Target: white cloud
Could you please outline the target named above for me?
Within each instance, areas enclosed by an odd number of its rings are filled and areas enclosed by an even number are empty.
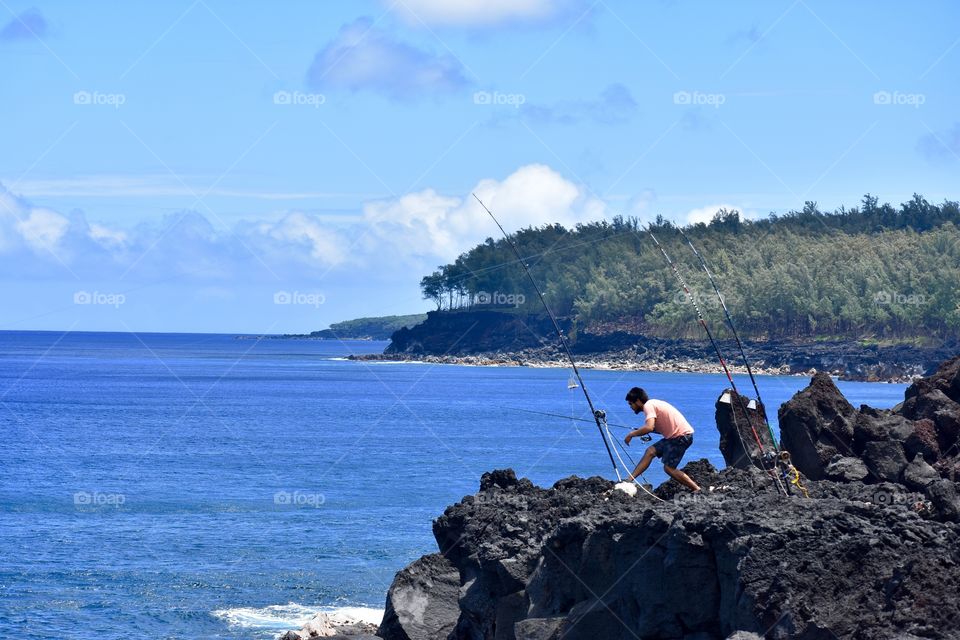
[[[439,92],[449,92],[459,90],[468,84],[458,60],[449,54],[439,55],[419,49],[398,40],[391,34],[377,27],[369,17],[362,17],[342,27],[334,39],[317,53],[307,75],[308,85],[325,91],[341,89],[351,91],[370,90],[395,98],[412,98]]]
[[[23,206],[19,199],[9,192],[0,183],[0,253],[12,250],[16,245],[22,236],[15,230],[15,224],[20,218]]]
[[[508,230],[527,226],[558,222],[566,226],[602,217],[606,208],[603,202],[591,196],[548,166],[540,164],[531,164],[520,168],[501,182],[490,179],[481,181],[474,190],[504,223]]]
[[[450,260],[487,238],[499,236],[499,231],[483,209],[469,193],[459,197],[446,197],[429,189],[397,198],[369,203],[363,211],[377,242],[393,245],[397,251]],[[532,164],[521,167],[502,181],[488,179],[480,180],[472,191],[486,204],[509,232],[530,226],[557,223],[570,227],[578,223],[602,218],[606,212],[606,205],[546,165]]]
[[[346,246],[343,240],[332,229],[323,227],[317,219],[302,212],[292,212],[280,220],[274,223],[264,223],[257,226],[260,236],[269,238],[282,244],[293,244],[308,248],[310,257],[318,263],[327,266],[332,266],[342,263],[346,258]],[[255,243],[260,244],[256,235],[246,236]]]
[[[15,227],[29,246],[38,251],[56,251],[61,240],[66,233],[70,225],[67,218],[51,210],[39,208],[31,210],[26,218],[17,221]]]
[[[487,27],[507,23],[536,23],[553,20],[582,5],[579,0],[404,0],[399,3],[389,3],[405,20],[412,24],[426,23],[436,25],[482,27]]]
[[[113,247],[122,247],[128,242],[128,234],[124,231],[112,229],[100,224],[95,223],[91,223],[89,227],[89,237],[103,245]]]
[[[370,235],[395,247],[415,256],[449,256],[461,245],[457,235],[456,212],[462,203],[461,199],[442,196],[430,188],[419,192],[405,195],[398,198],[371,202],[364,207],[364,217],[370,228]]]
[[[685,216],[686,224],[693,224],[702,223],[709,224],[713,218],[720,209],[725,209],[729,211],[735,210],[741,212],[741,219],[744,219],[744,209],[738,206],[729,204],[715,204],[693,209],[687,212]]]

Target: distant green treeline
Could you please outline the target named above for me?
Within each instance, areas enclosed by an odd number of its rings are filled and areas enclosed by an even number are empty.
[[[859,207],[822,213],[812,201],[801,210],[758,220],[742,220],[736,211],[720,210],[709,224],[700,223],[683,228],[710,265],[741,334],[755,338],[818,338],[937,339],[960,335],[960,213],[957,202],[947,201],[935,206],[918,195],[896,208],[867,195]],[[579,326],[629,326],[657,336],[692,337],[699,335],[694,311],[643,226],[635,218],[619,218],[567,228],[557,225],[523,229],[512,237],[556,314],[575,318]],[[505,241],[490,238],[421,280],[422,294],[445,310],[513,307],[517,313],[541,313],[543,308]],[[650,227],[683,273],[710,323],[722,334],[722,311],[698,262],[673,225],[660,218]]]
[[[415,326],[426,319],[426,314],[413,314],[411,315],[397,315],[377,317],[364,317],[330,324],[330,329],[311,332],[310,336],[315,338],[338,339],[360,339],[387,340],[396,331],[402,328]]]

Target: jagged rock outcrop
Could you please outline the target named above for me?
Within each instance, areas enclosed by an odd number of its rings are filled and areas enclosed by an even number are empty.
[[[934,461],[941,472],[956,473],[958,455],[960,455],[960,356],[944,362],[933,375],[918,380],[907,389],[904,402],[900,408],[899,413],[906,418],[917,421],[927,420],[932,429],[935,442],[930,442],[930,426],[926,428],[928,438],[927,447],[934,449],[938,459]],[[925,451],[925,456],[930,462],[931,452]]]
[[[401,640],[431,640],[435,638],[445,638],[453,629],[460,612],[457,603],[460,586],[459,571],[440,553],[424,556],[401,571],[396,575],[388,593],[386,610],[379,631],[380,635]]]
[[[827,465],[835,455],[845,456],[853,454],[854,423],[857,412],[841,393],[828,374],[820,372],[814,375],[809,386],[796,394],[793,398],[782,406],[778,412],[782,447],[791,453],[793,463],[802,474],[814,480],[824,478]]]
[[[715,404],[715,420],[720,436],[720,448],[727,466],[745,469],[752,466],[763,469],[762,453],[774,450],[774,445],[765,418],[765,407],[760,403],[745,396],[741,396],[731,389],[725,389],[718,398]]]
[[[864,406],[857,410],[846,401],[829,376],[818,373],[806,389],[799,392],[779,409],[781,445],[792,454],[794,464],[808,478],[872,482],[903,482],[915,488],[929,485],[931,467],[937,475],[955,480],[960,464],[960,379],[960,356],[947,361],[931,376],[919,379],[906,390],[904,402],[892,410],[880,410]]]
[[[940,479],[939,475],[935,469],[927,463],[925,459],[921,456],[916,456],[905,468],[903,474],[903,481],[905,485],[915,490],[923,490],[932,483]]]
[[[853,457],[836,455],[831,460],[825,468],[824,473],[827,479],[846,482],[853,482],[862,481],[866,479],[870,472],[864,462],[858,458]]]
[[[545,490],[507,470],[485,474],[479,492],[448,508],[433,526],[440,552],[459,573],[460,591],[445,590],[447,601],[442,610],[457,613],[450,638],[491,639],[615,639],[832,638],[878,639],[907,637],[944,638],[960,636],[960,525],[928,519],[915,507],[924,497],[898,484],[810,482],[811,499],[779,497],[769,485],[750,487],[749,472],[733,469],[712,472],[705,460],[685,466],[685,471],[713,481],[714,490],[696,496],[684,491],[663,503],[641,494],[635,499],[612,489],[613,483],[599,478],[568,478]],[[389,640],[408,637],[394,627],[381,627],[380,635]]]

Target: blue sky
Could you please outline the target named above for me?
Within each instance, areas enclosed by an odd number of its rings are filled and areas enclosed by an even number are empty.
[[[809,0],[724,3],[665,1],[505,0],[233,3],[210,0],[156,3],[0,2],[0,59],[3,65],[0,164],[0,329],[298,333],[357,316],[416,312],[428,308],[417,287],[420,277],[497,231],[468,195],[477,190],[509,229],[555,221],[567,224],[626,214],[648,219],[660,214],[680,222],[707,219],[722,205],[754,217],[799,208],[809,199],[826,208],[855,205],[867,191],[896,204],[918,191],[932,201],[955,199],[960,157],[960,7],[956,3],[820,2]]]

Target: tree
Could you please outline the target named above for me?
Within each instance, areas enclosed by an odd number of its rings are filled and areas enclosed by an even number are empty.
[[[708,224],[689,225],[685,231],[711,265],[731,313],[746,338],[808,338],[818,336],[869,336],[947,338],[960,335],[960,212],[958,202],[930,203],[918,194],[896,208],[867,193],[858,207],[822,212],[815,201],[807,201],[802,209],[759,220],[743,220],[737,211],[721,209]],[[523,229],[511,236],[551,307],[559,315],[580,321],[580,326],[639,324],[652,335],[700,335],[693,313],[666,264],[637,219],[617,217],[612,220],[583,223],[570,230],[556,224]],[[423,295],[441,307],[459,308],[481,292],[524,295],[526,312],[541,313],[536,296],[507,241],[489,239],[459,256],[454,262],[421,279]],[[674,225],[659,215],[651,228],[688,281],[706,314],[716,313],[713,289]],[[711,322],[719,335],[726,335],[722,321]]]
[[[437,305],[437,310],[441,310],[444,293],[443,286],[443,276],[441,272],[437,271],[432,274],[424,277],[420,280],[420,286],[422,293],[424,299],[431,300]]]

